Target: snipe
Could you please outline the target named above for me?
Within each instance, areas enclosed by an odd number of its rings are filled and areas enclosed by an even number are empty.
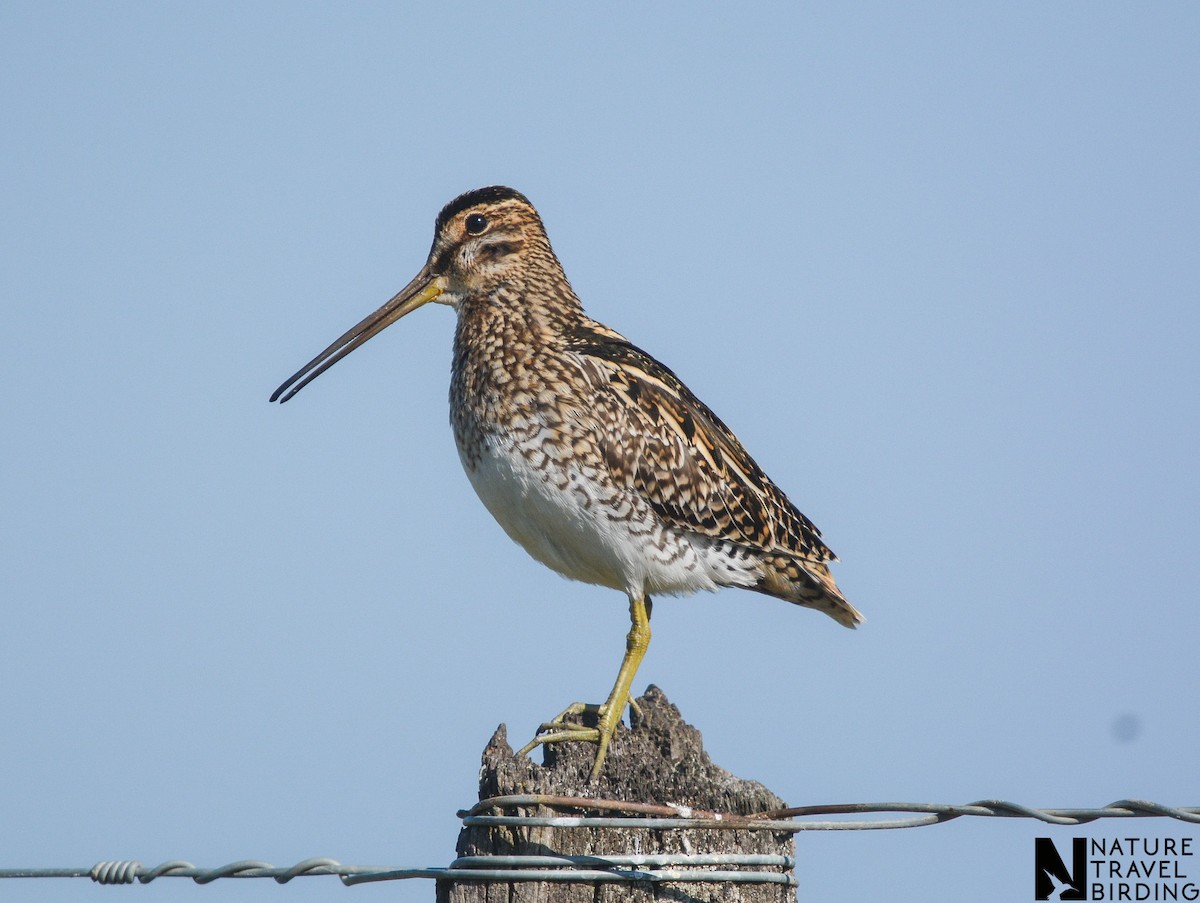
[[[822,611],[849,628],[863,619],[837,588],[828,566],[835,558],[815,527],[756,464],[731,431],[665,366],[614,331],[587,317],[568,281],[533,204],[514,189],[496,186],[462,194],[440,212],[428,261],[408,286],[330,345],[276,390],[270,400],[284,402],[332,365],[403,316],[431,301],[451,306],[457,313],[450,395],[451,419],[462,463],[477,494],[505,531],[536,559],[566,577],[619,590],[629,597],[632,624],[617,681],[602,705],[573,704],[541,728],[523,753],[542,743],[578,740],[598,743],[592,778],[598,776],[650,638],[651,596],[739,586]],[[597,727],[577,725],[573,716],[594,714]]]

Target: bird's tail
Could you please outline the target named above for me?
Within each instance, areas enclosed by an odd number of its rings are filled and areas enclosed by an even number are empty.
[[[803,606],[824,612],[839,623],[849,628],[855,628],[866,619],[845,597],[838,588],[827,565],[790,556],[777,554],[766,557],[763,561],[762,576],[753,588],[760,592]]]

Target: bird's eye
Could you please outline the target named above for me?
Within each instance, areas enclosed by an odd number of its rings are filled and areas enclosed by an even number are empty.
[[[465,221],[466,230],[469,234],[478,235],[485,231],[489,224],[488,218],[481,214],[470,214]]]

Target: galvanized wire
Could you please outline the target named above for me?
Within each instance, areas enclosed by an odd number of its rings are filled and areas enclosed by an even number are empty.
[[[287,868],[256,860],[242,860],[212,869],[202,869],[184,860],[171,860],[149,868],[134,860],[105,861],[88,868],[0,868],[0,878],[88,878],[100,884],[145,884],[164,877],[190,878],[199,885],[223,878],[271,878],[282,885],[298,877],[335,875],[346,885],[413,878],[484,882],[767,883],[793,885],[794,860],[788,856],[698,853],[595,856],[465,856],[442,868],[405,868],[344,865],[331,858],[309,858]],[[963,805],[907,803],[862,803],[799,807],[747,815],[712,812],[678,806],[547,795],[515,795],[486,799],[459,814],[465,827],[608,828],[630,830],[763,830],[781,833],[812,831],[885,830],[937,824],[966,816],[1033,819],[1048,824],[1072,827],[1107,818],[1165,817],[1200,825],[1200,807],[1171,807],[1143,800],[1122,799],[1100,808],[1035,808],[1000,800],[983,800]],[[516,807],[619,813],[607,816],[482,814]],[[908,818],[809,820],[816,816],[866,815],[879,813],[910,813]]]
[[[191,878],[196,884],[206,884],[221,878],[272,878],[281,885],[297,877],[336,875],[346,885],[415,878],[487,882],[666,883],[739,883],[795,885],[795,879],[788,873],[794,866],[794,858],[785,856],[722,854],[579,857],[531,856],[462,857],[444,868],[394,868],[344,865],[330,858],[311,858],[286,868],[255,860],[244,860],[211,869],[202,869],[186,861],[174,860],[149,868],[134,860],[101,862],[89,868],[0,869],[0,878],[40,878],[87,877],[103,885],[143,883],[166,877]],[[715,865],[749,865],[772,866],[785,871],[740,870],[701,868]],[[656,866],[666,865],[685,866],[667,869]]]
[[[1166,817],[1200,825],[1200,807],[1176,808],[1142,800],[1122,799],[1100,808],[1039,809],[1001,800],[983,800],[964,805],[905,803],[864,803],[798,807],[748,815],[709,812],[686,807],[557,796],[515,795],[486,799],[459,814],[465,826],[522,826],[559,828],[734,829],[795,833],[810,831],[883,830],[933,825],[965,816],[990,817],[1024,817],[1062,826],[1079,825],[1103,818]],[[641,813],[637,816],[528,816],[480,815],[484,810],[517,807],[539,806]],[[886,812],[923,813],[904,819],[793,821],[789,819],[825,815],[863,814]]]

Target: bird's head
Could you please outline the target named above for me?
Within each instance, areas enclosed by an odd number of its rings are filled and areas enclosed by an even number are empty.
[[[463,194],[445,206],[437,218],[434,240],[426,267],[431,277],[444,281],[444,292],[435,300],[456,306],[469,297],[490,294],[500,283],[522,283],[532,262],[543,267],[549,259],[556,265],[540,216],[528,199],[513,189],[501,186],[492,186]]]
[[[434,239],[427,262],[413,280],[389,301],[346,332],[278,388],[269,400],[285,402],[335,363],[405,315],[432,301],[459,309],[473,299],[487,298],[503,285],[511,285],[521,292],[530,280],[568,285],[551,247],[540,217],[530,201],[514,189],[495,185],[465,193],[444,206],[437,219]]]

